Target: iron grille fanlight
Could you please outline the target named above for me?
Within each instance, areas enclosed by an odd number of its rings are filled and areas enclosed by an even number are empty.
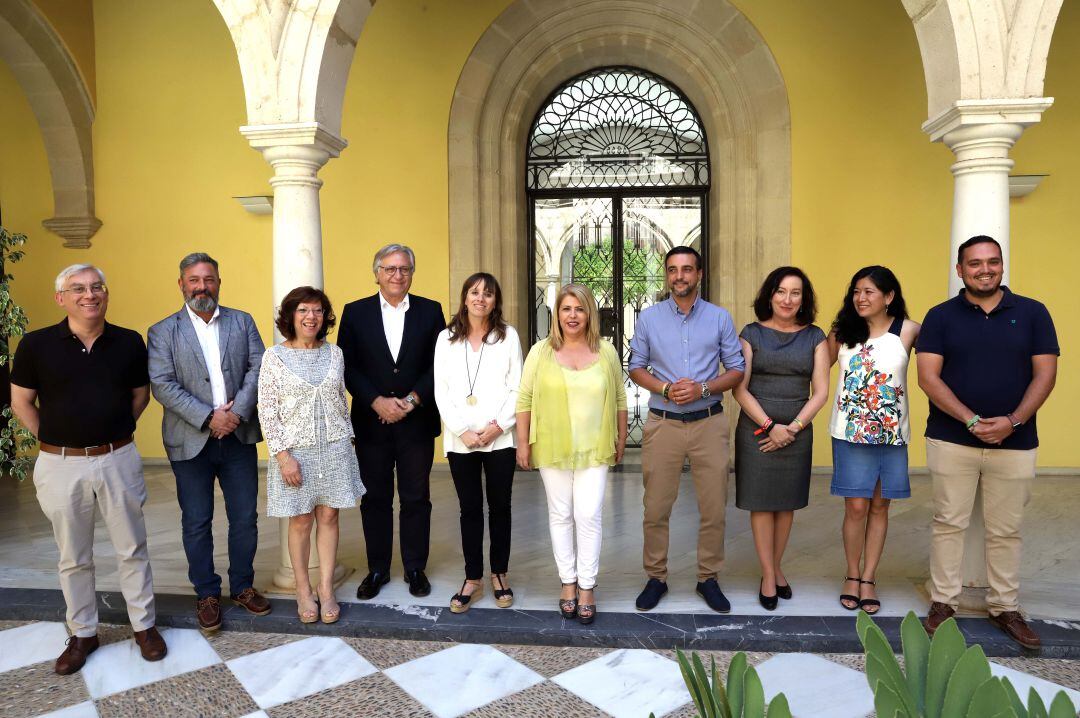
[[[566,83],[549,98],[535,118],[530,134],[527,162],[527,186],[531,190],[583,188],[652,187],[704,187],[710,183],[706,138],[698,115],[685,97],[660,77],[636,68],[618,67],[597,69],[583,74]]]

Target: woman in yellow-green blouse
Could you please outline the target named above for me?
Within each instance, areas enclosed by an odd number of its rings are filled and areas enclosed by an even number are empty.
[[[598,309],[590,289],[582,285],[570,284],[561,289],[555,301],[557,321],[553,322],[549,338],[534,345],[524,364],[517,405],[517,462],[523,469],[538,468],[547,494],[552,545],[562,585],[559,606],[562,617],[592,623],[596,612],[594,595],[601,543],[601,518],[608,468],[622,460],[627,434],[627,406],[620,359],[611,343],[600,340]]]

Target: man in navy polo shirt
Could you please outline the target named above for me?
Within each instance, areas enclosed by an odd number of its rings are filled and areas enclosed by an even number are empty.
[[[929,310],[917,343],[919,384],[931,401],[926,431],[927,463],[932,475],[934,504],[931,550],[931,606],[925,624],[930,635],[955,612],[962,586],[961,566],[965,531],[970,521],[977,489],[981,484],[986,531],[985,548],[989,588],[987,600],[991,621],[1024,647],[1038,648],[1041,642],[1019,612],[1019,573],[1022,547],[1020,529],[1035,472],[1037,440],[1035,415],[1054,387],[1059,349],[1054,325],[1045,305],[1002,287],[1003,261],[999,243],[982,234],[960,245],[956,270],[965,286],[957,296]]]

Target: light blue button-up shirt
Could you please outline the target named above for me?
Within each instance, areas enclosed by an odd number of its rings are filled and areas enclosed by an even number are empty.
[[[685,377],[700,383],[714,379],[721,374],[720,365],[725,370],[744,370],[745,364],[737,334],[730,314],[726,310],[699,297],[687,314],[682,313],[675,301],[671,298],[645,309],[638,318],[635,334],[630,343],[630,356],[628,369],[651,368],[652,373],[663,382],[673,382]],[[681,413],[701,410],[721,400],[720,393],[682,405],[664,400],[661,394],[652,392],[649,403],[650,408]]]

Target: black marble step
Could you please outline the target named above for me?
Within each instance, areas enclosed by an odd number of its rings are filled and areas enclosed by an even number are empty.
[[[562,619],[555,610],[546,611],[484,608],[474,608],[463,614],[454,614],[442,607],[341,603],[341,620],[331,625],[299,623],[294,600],[272,599],[273,613],[257,618],[225,599],[223,603],[223,630],[236,631],[479,643],[622,648],[681,648],[685,650],[840,653],[862,653],[853,616],[759,616],[704,614],[625,613],[600,612],[592,626]],[[969,644],[980,643],[988,656],[1017,656],[1080,659],[1080,622],[1032,620],[1031,624],[1044,641],[1040,653],[1021,648],[983,618],[959,618],[959,625]],[[65,605],[60,590],[0,588],[0,620],[64,621]],[[157,625],[184,628],[197,628],[193,597],[173,594],[156,595]],[[122,625],[128,620],[124,600],[119,592],[98,592],[100,621]],[[875,619],[897,651],[900,647],[900,618]]]

